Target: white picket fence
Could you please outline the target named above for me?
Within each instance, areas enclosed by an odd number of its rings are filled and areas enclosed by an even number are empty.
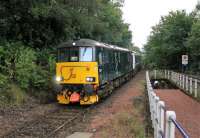
[[[175,125],[184,138],[189,138],[189,137],[184,130],[179,124],[176,120],[176,113],[173,111],[167,111],[165,107],[165,102],[160,100],[161,99],[157,96],[152,87],[149,76],[149,72],[147,70],[146,73],[146,79],[147,89],[149,101],[150,111],[151,115],[152,125],[154,129],[154,138],[175,138]]]
[[[188,94],[194,97],[195,98],[200,99],[200,77],[199,79],[197,78],[192,77],[194,76],[190,76],[185,74],[179,73],[169,70],[155,70],[150,72],[150,77],[151,75],[154,79],[158,78],[162,78],[167,79],[171,81],[177,86],[181,89],[185,91]]]

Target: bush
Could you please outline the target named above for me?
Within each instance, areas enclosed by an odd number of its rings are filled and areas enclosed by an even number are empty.
[[[48,84],[49,80],[48,82],[49,75],[48,71],[41,69],[41,67],[37,66],[35,70],[31,73],[31,77],[32,76],[30,80],[32,87],[42,90],[40,89],[44,89],[48,87]]]
[[[26,47],[22,46],[18,48],[17,52],[17,56],[15,60],[15,76],[16,74],[15,78],[16,80],[19,84],[21,88],[23,88],[27,89],[30,85],[30,80],[31,80],[33,76],[32,74],[37,68],[36,63],[35,65],[36,58],[35,54],[37,54],[33,50],[29,48],[24,48]]]
[[[4,91],[0,91],[0,106],[15,105],[19,105],[25,102],[26,98],[27,98],[27,94],[18,86],[15,84],[10,84],[8,88],[3,90]]]
[[[5,88],[6,85],[7,87],[8,79],[6,75],[5,77],[5,75],[0,73],[0,90]]]
[[[13,88],[14,86],[19,87],[18,91],[38,91],[30,94],[32,94],[38,98],[43,99],[46,97],[52,96],[51,92],[49,92],[52,88],[52,83],[51,78],[52,80],[52,74],[55,70],[55,58],[49,54],[50,52],[46,50],[41,51],[37,51],[31,48],[26,46],[19,42],[11,42],[13,43],[8,43],[0,44],[0,60],[1,64],[0,69],[0,96],[2,96],[0,99],[3,97],[4,101],[14,101],[20,99],[18,95],[18,99],[12,99],[17,97],[16,96]]]

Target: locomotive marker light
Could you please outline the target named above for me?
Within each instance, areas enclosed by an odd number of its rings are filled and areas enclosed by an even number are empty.
[[[57,82],[63,81],[63,77],[57,76],[56,79]]]
[[[86,81],[89,82],[95,82],[95,77],[86,77]]]

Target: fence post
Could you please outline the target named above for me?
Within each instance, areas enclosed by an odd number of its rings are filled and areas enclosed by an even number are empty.
[[[159,115],[158,108],[159,97],[156,96],[155,99],[155,124],[154,133],[154,137],[157,138],[159,133],[159,128],[158,119]]]
[[[177,84],[177,73],[175,71],[175,84]]]
[[[158,117],[158,122],[159,126],[158,133],[159,135],[161,131],[164,135],[164,116],[165,110],[164,112],[165,104],[163,101],[159,101],[158,103],[158,107],[159,111],[158,112],[159,116]]]
[[[166,70],[164,70],[165,75],[164,76],[166,80]]]
[[[185,87],[185,75],[183,73],[183,90]]]
[[[181,88],[183,88],[183,74],[181,74]]]
[[[177,85],[179,85],[179,79],[180,81],[179,73],[177,73]]]
[[[173,118],[175,120],[176,119],[176,115],[174,111],[167,111],[166,114],[166,133],[165,137],[168,138],[175,138],[175,126],[172,121]]]
[[[155,93],[150,94],[152,95],[152,99],[151,112],[151,118],[153,126],[154,128],[154,109],[155,97]]]
[[[154,92],[152,95],[153,95],[152,102],[152,117],[153,127],[155,130],[155,100],[156,96]]]
[[[186,76],[186,90],[188,93],[188,76]]]
[[[197,79],[195,79],[195,91],[194,89],[195,93],[195,97],[197,98]]]
[[[175,73],[171,72],[171,81],[174,82],[174,74]]]
[[[154,98],[153,94],[153,90],[151,90],[150,93],[150,106],[151,118],[153,124],[153,102]]]
[[[183,87],[180,88],[183,88],[184,82],[183,84],[184,79],[184,75],[182,74],[181,84],[182,82],[181,86]]]
[[[181,74],[179,74],[179,86],[181,87],[182,82],[181,84],[182,81],[181,80]]]
[[[175,84],[175,72],[171,72],[173,73],[173,81]]]
[[[190,93],[191,95],[193,91],[192,84],[192,78],[190,78]]]
[[[176,83],[178,87],[179,83],[179,74],[177,72],[176,76],[177,74],[177,83]]]
[[[157,74],[155,73],[157,73],[155,69],[154,72],[154,79],[156,79]]]
[[[167,76],[168,74],[167,79],[169,79],[169,71],[168,69],[168,73]]]

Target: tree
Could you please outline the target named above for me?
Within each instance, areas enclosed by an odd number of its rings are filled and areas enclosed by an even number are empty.
[[[40,92],[50,94],[48,90],[52,88],[51,81],[55,71],[55,55],[52,53],[59,44],[65,41],[81,38],[88,38],[129,48],[131,44],[132,33],[129,29],[129,25],[123,22],[122,17],[122,12],[120,8],[123,4],[123,0],[49,0],[0,0],[0,64],[0,91],[3,91],[1,87],[5,87],[5,84],[20,87],[24,90],[36,90]],[[1,99],[1,92],[0,97]]]
[[[146,62],[150,64],[151,66],[160,68],[177,69],[181,69],[181,55],[183,54],[187,54],[188,52],[186,46],[186,41],[187,39],[193,23],[194,18],[192,16],[188,15],[187,15],[185,11],[177,11],[175,12],[170,12],[168,16],[162,17],[158,25],[154,26],[152,29],[151,35],[149,37],[147,44],[145,45],[146,57]]]
[[[190,35],[187,42],[187,46],[190,52],[190,59],[191,57],[190,61],[191,69],[192,70],[196,72],[199,72],[200,70],[200,60],[199,62],[200,56],[200,20],[199,20],[193,24]]]

